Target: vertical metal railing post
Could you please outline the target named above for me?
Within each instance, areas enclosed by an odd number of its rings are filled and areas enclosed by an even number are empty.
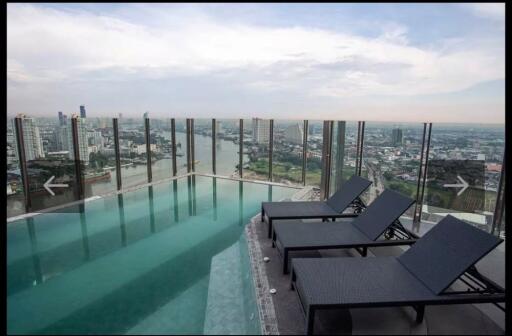
[[[413,223],[419,223],[418,216],[419,203],[420,189],[422,173],[424,156],[425,144],[426,133],[427,123],[424,123],[422,138],[422,143],[420,157],[420,158],[417,181],[416,200],[413,216]]]
[[[330,169],[331,152],[332,134],[332,128],[333,122],[327,120],[323,122],[323,135],[322,158],[321,180],[320,187],[320,199],[324,200],[328,197],[329,191]]]
[[[212,172],[215,176],[216,174],[216,130],[216,118],[212,119]]]
[[[427,142],[426,148],[425,161],[423,171],[423,178],[421,192],[421,196],[419,202],[420,203],[419,208],[418,214],[417,221],[419,224],[421,222],[422,214],[422,208],[424,201],[424,194],[427,175],[429,156],[430,145],[431,139],[432,123],[429,123]]]
[[[190,173],[192,169],[191,164],[191,147],[190,140],[191,142],[190,131],[190,119],[187,118],[186,121],[186,151],[187,169],[187,173]]]
[[[243,176],[243,119],[239,119],[239,170],[239,177],[242,178]]]
[[[152,172],[151,157],[151,153],[150,132],[150,122],[149,118],[145,118],[145,136],[146,148],[147,168],[147,179],[148,183],[152,183]]]
[[[355,161],[356,159],[355,166],[355,170],[354,174],[358,175],[360,162],[359,161],[360,142],[361,130],[361,121],[358,121],[357,139],[356,142],[356,156]]]
[[[359,159],[358,176],[361,176],[362,167],[363,157],[364,139],[365,125],[365,121],[362,121],[361,126],[360,148]]]
[[[273,159],[272,161],[273,153],[273,137],[274,125],[274,121],[275,120],[271,119],[269,121],[269,161],[269,172],[268,170],[269,176],[269,181],[272,181],[273,176],[272,169],[272,165]]]
[[[501,231],[502,218],[505,204],[504,202],[505,194],[505,170],[506,148],[505,146],[503,160],[500,174],[500,178],[498,186],[496,199],[494,212],[492,224],[491,233],[499,235]]]
[[[308,135],[308,120],[304,120],[303,133],[303,139],[302,160],[302,182],[305,187],[306,184],[306,180],[307,160],[307,155]]]
[[[191,152],[190,150],[191,156],[191,162],[192,172],[195,172],[195,135],[194,120],[192,117],[190,120],[190,136]]]
[[[83,177],[81,161],[80,155],[78,127],[78,116],[73,116],[71,120],[72,130],[72,137],[74,157],[75,169],[75,176],[77,184],[75,189],[77,198],[80,200],[84,198],[83,183]]]
[[[345,159],[345,152],[346,148],[345,144],[346,134],[346,121],[337,121],[336,124],[333,124],[333,130],[335,126],[337,131],[336,135],[338,135],[334,139],[334,130],[333,132],[332,139],[336,145],[336,151],[335,155],[331,155],[331,170],[333,166],[332,161],[334,157],[335,163],[334,168],[335,170],[333,175],[334,177],[334,190],[340,190],[343,180],[343,176],[345,164],[344,157]],[[334,148],[334,143],[331,147]]]
[[[116,171],[117,189],[118,191],[122,189],[122,179],[121,172],[120,155],[119,134],[118,124],[118,120],[117,118],[113,118],[113,125],[114,143],[115,157]]]
[[[15,125],[16,141],[18,153],[18,158],[21,175],[24,196],[25,202],[25,212],[28,213],[30,212],[32,207],[29,189],[29,180],[26,159],[23,130],[23,119],[19,117],[15,117]]]
[[[172,172],[173,176],[177,176],[177,165],[176,152],[177,148],[176,141],[176,129],[175,120],[173,117],[171,120],[171,136],[172,156]]]

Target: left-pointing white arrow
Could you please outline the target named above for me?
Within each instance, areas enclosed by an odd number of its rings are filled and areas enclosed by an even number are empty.
[[[49,184],[52,182],[55,177],[56,176],[52,176],[49,180],[44,183],[44,188],[53,196],[55,196],[55,193],[49,188],[52,187],[67,187],[70,185],[66,184]]]

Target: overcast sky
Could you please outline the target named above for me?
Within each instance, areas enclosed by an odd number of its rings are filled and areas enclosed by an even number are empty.
[[[54,116],[59,111],[69,114],[78,112],[80,104],[85,104],[89,117],[126,115],[140,118],[146,110],[151,117],[237,118],[254,116],[278,119],[318,119],[392,121],[503,123],[505,114],[505,4],[120,4],[12,4],[8,6],[7,27],[8,115],[23,113],[32,116]]]

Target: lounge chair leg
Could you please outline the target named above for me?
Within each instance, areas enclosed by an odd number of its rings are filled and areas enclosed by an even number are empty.
[[[274,229],[272,232],[272,248],[275,248],[276,246],[276,234]]]
[[[311,335],[313,334],[314,326],[314,318],[315,312],[314,308],[309,307],[306,318],[306,333],[307,335]]]
[[[265,214],[263,207],[261,207],[261,222],[264,222],[264,218]]]
[[[425,307],[424,305],[420,305],[413,308],[416,310],[416,323],[421,324],[423,320],[424,317]]]
[[[269,240],[271,238],[272,228],[272,221],[269,217],[268,222],[268,236]]]
[[[291,278],[290,285],[290,289],[293,290],[295,289],[294,283],[296,279],[296,277],[295,273],[292,267],[291,274],[290,280]]]
[[[283,250],[283,274],[287,274],[288,272],[288,251],[285,247]]]

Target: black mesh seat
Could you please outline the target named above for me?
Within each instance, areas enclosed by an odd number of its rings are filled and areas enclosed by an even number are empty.
[[[364,212],[357,217],[349,221],[337,222],[308,223],[299,221],[293,222],[274,222],[272,239],[283,257],[283,272],[288,273],[288,255],[290,251],[342,248],[363,248],[363,255],[366,255],[366,247],[411,244],[415,242],[414,236],[399,224],[399,218],[415,201],[391,190],[384,190],[367,208]],[[397,238],[392,240],[377,240],[385,232],[394,227],[401,230],[402,235],[394,234],[388,235],[388,238]]]
[[[365,206],[359,197],[362,193],[370,186],[371,182],[361,177],[354,175],[341,186],[339,190],[326,201],[294,202],[262,202],[261,215],[262,223],[267,217],[268,223],[268,237],[271,238],[272,228],[272,222],[275,220],[290,219],[313,219],[317,218],[321,219],[338,218],[354,216]],[[355,213],[349,214],[343,213],[350,205],[356,209]]]
[[[292,260],[292,286],[296,289],[307,319],[307,333],[312,334],[315,311],[319,309],[400,306],[412,306],[417,310],[417,323],[422,322],[425,305],[485,303],[505,302],[505,291],[477,271],[473,265],[503,241],[452,216],[447,216],[399,257],[345,258],[296,258]],[[449,286],[464,274],[468,274],[478,279],[482,287],[477,290],[459,292],[448,290]]]

